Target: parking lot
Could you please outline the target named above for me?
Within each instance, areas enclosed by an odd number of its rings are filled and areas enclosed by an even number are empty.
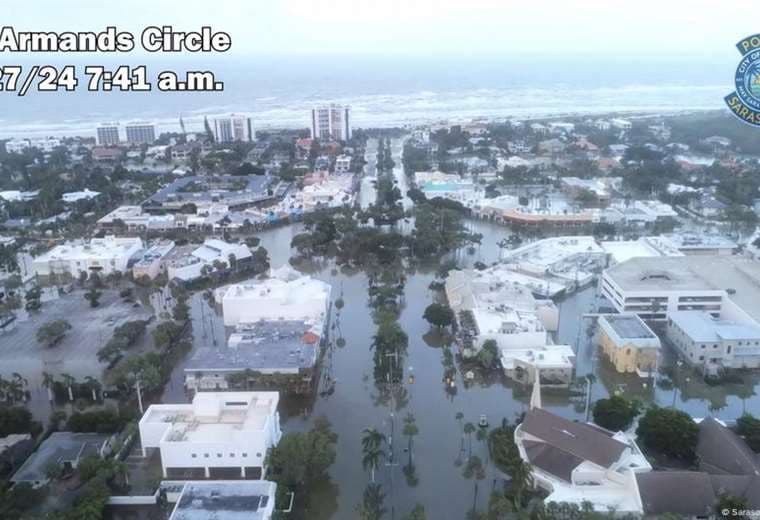
[[[116,290],[104,290],[98,307],[91,308],[82,291],[75,291],[52,300],[44,302],[40,311],[31,313],[21,310],[17,310],[17,318],[12,329],[0,334],[0,376],[9,378],[16,371],[28,380],[28,389],[33,392],[41,390],[43,371],[56,376],[68,373],[78,380],[91,376],[99,379],[105,366],[97,360],[97,351],[108,342],[112,336],[114,328],[127,321],[139,319],[148,319],[153,311],[148,307],[123,301]],[[37,331],[44,323],[61,319],[68,321],[72,327],[61,340],[51,347],[38,343],[36,336]],[[138,350],[149,340],[146,334],[132,349]]]

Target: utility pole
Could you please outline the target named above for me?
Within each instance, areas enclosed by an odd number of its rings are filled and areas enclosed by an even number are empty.
[[[144,410],[141,392],[141,386],[139,376],[136,380],[136,388],[139,408],[141,415],[144,415]]]

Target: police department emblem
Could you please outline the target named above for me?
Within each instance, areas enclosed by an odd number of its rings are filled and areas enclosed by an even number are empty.
[[[725,97],[725,101],[736,117],[753,126],[760,126],[760,34],[756,34],[740,41],[737,46],[743,57],[736,70],[735,79],[736,91]]]

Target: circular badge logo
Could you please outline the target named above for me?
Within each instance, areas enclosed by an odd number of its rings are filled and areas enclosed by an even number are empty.
[[[734,81],[736,90],[725,98],[726,103],[736,117],[746,123],[756,126],[760,126],[760,34],[745,38],[738,43],[737,47],[742,54],[742,58],[736,70]]]

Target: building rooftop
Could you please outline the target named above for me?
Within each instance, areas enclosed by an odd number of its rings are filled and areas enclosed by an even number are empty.
[[[590,425],[571,421],[538,408],[534,408],[527,413],[521,425],[522,431],[540,439],[545,443],[581,461],[589,461],[603,468],[609,468],[619,460],[624,451],[628,446],[624,443],[614,439],[612,433]]]
[[[42,482],[47,480],[47,470],[51,464],[60,464],[77,460],[90,455],[98,455],[105,443],[109,440],[110,436],[106,434],[88,433],[54,432],[47,438],[16,472],[11,479],[12,482]]]
[[[744,257],[722,255],[695,255],[693,256],[646,258],[634,258],[611,267],[605,272],[622,290],[631,292],[721,290],[729,291],[731,299],[756,319],[760,319],[760,263]]]
[[[35,262],[45,262],[49,261],[79,259],[86,257],[99,258],[119,258],[125,255],[132,255],[142,248],[142,239],[135,237],[121,237],[107,236],[104,238],[93,238],[89,242],[81,241],[71,241],[61,245],[57,246],[51,250],[35,258]]]
[[[676,311],[669,313],[669,318],[693,340],[697,342],[711,342],[725,340],[756,339],[760,339],[760,326],[749,323],[743,323],[725,320],[715,319],[708,313],[700,311]]]
[[[223,201],[230,205],[236,205],[250,203],[271,198],[269,191],[276,182],[273,178],[267,175],[259,176],[255,175],[243,176],[222,175],[213,177],[187,176],[175,179],[172,183],[160,189],[146,201],[146,205],[161,206],[180,206],[187,203],[206,204],[218,201]]]
[[[276,484],[268,481],[211,481],[207,482],[186,482],[169,520],[209,520],[213,519],[236,520],[269,520],[275,498]]]
[[[276,411],[279,400],[279,392],[200,392],[195,394],[192,404],[161,404],[151,405],[141,420],[140,424],[153,423],[166,423],[168,427],[162,439],[166,442],[193,442],[200,443],[214,441],[223,441],[231,442],[264,429],[269,419]]]
[[[273,371],[294,371],[311,368],[315,365],[320,341],[321,325],[302,320],[260,321],[239,327],[230,337],[226,346],[220,348],[208,347],[198,348],[185,366],[185,370],[189,372],[214,369],[223,370],[242,370],[249,369],[262,372]]]
[[[620,338],[624,339],[628,338],[633,339],[651,339],[657,337],[645,323],[634,313],[629,315],[606,315],[602,317],[612,328]]]

